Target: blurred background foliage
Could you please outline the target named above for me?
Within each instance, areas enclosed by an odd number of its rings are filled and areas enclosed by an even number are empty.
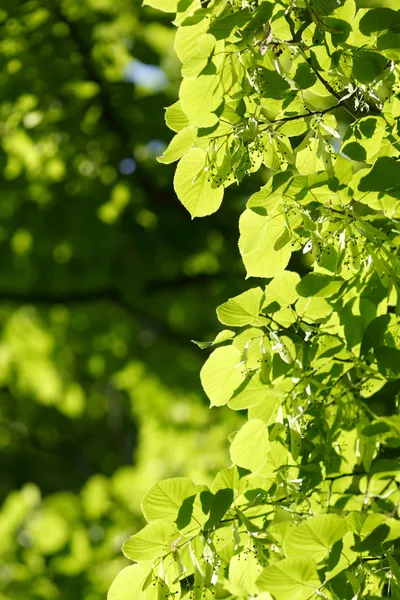
[[[140,7],[140,0],[2,0],[0,7],[0,167],[1,189],[0,216],[0,396],[0,600],[104,599],[110,582],[125,564],[120,549],[122,542],[142,525],[139,501],[158,478],[184,474],[205,483],[227,463],[227,435],[238,426],[240,417],[227,410],[209,410],[197,378],[204,357],[190,339],[210,339],[218,329],[214,308],[228,297],[243,290],[243,270],[237,249],[237,219],[249,191],[232,192],[222,211],[210,219],[191,221],[172,191],[172,169],[156,162],[171,137],[164,123],[164,107],[176,101],[180,69],[173,51],[174,32],[168,15]]]
[[[238,427],[241,417],[227,409],[209,409],[197,376],[205,357],[190,339],[210,340],[219,329],[214,308],[245,289],[244,271],[237,249],[238,217],[248,196],[260,186],[258,175],[237,189],[229,188],[222,210],[208,219],[192,221],[175,196],[172,186],[173,167],[160,166],[156,160],[172,137],[164,122],[164,108],[175,101],[181,73],[173,49],[174,30],[167,15],[141,6],[140,0],[2,0],[0,4],[0,326],[0,600],[103,600],[113,578],[125,564],[120,548],[123,541],[142,526],[140,500],[156,479],[183,474],[207,484],[215,472],[228,465],[227,436]],[[385,6],[399,0],[379,0]]]

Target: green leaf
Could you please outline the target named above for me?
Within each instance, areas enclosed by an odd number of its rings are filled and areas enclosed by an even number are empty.
[[[229,488],[219,489],[216,493],[212,495],[212,497],[209,514],[210,513],[209,518],[203,526],[203,529],[210,529],[217,526],[223,518],[231,506],[233,502],[234,498],[234,494],[233,489]]]
[[[393,158],[385,156],[378,158],[373,167],[367,175],[361,179],[358,188],[361,192],[386,191],[400,184],[400,163]]]
[[[196,53],[188,59],[182,67],[182,77],[194,79],[199,76],[206,66],[207,66],[209,58],[213,51],[217,40],[211,34],[205,33],[199,37],[197,41],[197,46]]]
[[[234,346],[224,346],[213,351],[209,357],[201,370],[200,377],[203,388],[209,399],[212,406],[220,406],[228,403],[234,392],[244,380],[244,376],[242,373],[242,367],[238,364],[240,360],[240,352]]]
[[[228,404],[231,409],[236,410],[241,410],[250,408],[258,405],[269,398],[271,393],[270,389],[266,384],[262,382],[260,373],[255,373],[238,388],[233,395]]]
[[[178,8],[179,0],[143,0],[143,5],[152,7],[161,11],[173,13],[177,12]]]
[[[260,419],[255,419],[247,422],[239,431],[236,435],[230,447],[230,455],[233,463],[237,466],[248,469],[253,472],[260,470],[268,458],[269,445],[268,432],[266,425]]]
[[[208,174],[205,170],[206,160],[206,153],[197,148],[193,148],[182,158],[178,164],[175,174],[174,181],[174,187],[179,199],[189,212],[192,218],[204,216],[212,214],[220,207],[223,197],[223,187],[217,187],[209,178]]]
[[[215,75],[207,74],[203,74],[195,79],[183,79],[180,89],[180,99],[182,108],[189,120],[190,124],[199,127],[211,127],[217,123],[218,119],[214,112],[221,104],[223,97],[222,89],[218,83],[218,79]]]
[[[273,423],[280,406],[283,402],[286,396],[285,393],[275,388],[264,385],[265,392],[264,390],[265,397],[261,403],[255,406],[249,407],[249,419],[260,419],[267,424]]]
[[[184,500],[188,497],[196,494],[197,490],[196,486],[190,479],[182,477],[178,477],[161,481],[155,484],[142,500],[142,510],[145,517],[148,522],[158,519],[167,519],[174,521],[177,517],[180,508]]]
[[[303,297],[322,297],[324,298],[329,297],[337,293],[340,289],[344,280],[338,277],[334,277],[328,274],[316,273],[307,273],[301,280],[296,289],[299,295]]]
[[[171,544],[180,537],[176,525],[166,520],[159,519],[151,522],[136,534],[130,537],[123,545],[122,550],[126,557],[136,562],[153,560],[165,555],[171,551]]]
[[[199,532],[207,518],[207,514],[210,509],[209,505],[212,498],[212,493],[207,489],[199,489],[204,486],[198,486],[197,494],[189,496],[184,500],[180,508],[175,522],[182,536],[186,533],[191,536],[196,532]]]
[[[180,159],[192,148],[197,137],[197,128],[189,126],[181,130],[172,140],[167,148],[164,152],[163,155],[157,158],[158,162],[165,164],[169,164]]]
[[[239,247],[248,277],[252,276],[259,277],[273,277],[282,273],[288,264],[291,256],[292,250],[290,242],[276,251],[275,246],[281,236],[287,229],[287,223],[283,215],[278,215],[268,218],[265,214],[260,214],[254,210],[247,209],[242,215],[240,219],[240,234]]]
[[[181,107],[180,101],[178,101],[166,108],[165,117],[166,123],[170,129],[176,132],[179,132],[183,129],[189,125],[189,121]]]
[[[376,32],[380,32],[386,29],[394,28],[400,24],[400,17],[399,12],[388,8],[380,7],[382,8],[375,8],[366,12],[362,17],[359,24],[360,30],[364,35],[368,36],[372,33]]]
[[[242,552],[231,559],[229,566],[229,585],[228,590],[237,597],[241,597],[244,593],[246,596],[255,596],[257,592],[257,588],[256,581],[262,570],[262,568],[257,558],[252,553]]]
[[[262,68],[259,73],[259,78],[262,95],[267,98],[280,99],[284,98],[287,94],[290,89],[288,82],[280,75],[275,71],[270,70]]]
[[[379,77],[383,72],[387,64],[387,59],[379,53],[365,50],[358,50],[353,53],[353,74],[356,79],[362,83],[367,84]]]
[[[299,296],[297,290],[297,286],[300,282],[300,277],[297,273],[286,270],[284,272],[278,275],[266,286],[265,293],[265,297],[262,311],[266,313],[275,312],[274,307],[278,304],[280,309],[285,308],[295,303]]]
[[[337,0],[311,0],[311,6],[313,10],[317,13],[322,16],[326,16],[331,14],[334,10],[338,8],[338,4]]]
[[[361,434],[366,437],[382,436],[382,434],[385,434],[391,431],[391,428],[386,423],[381,421],[377,421],[368,425],[362,429]]]
[[[287,557],[298,556],[304,554],[311,557],[317,562],[323,560],[334,544],[346,534],[347,530],[346,520],[336,515],[318,515],[307,519],[291,532],[285,540],[283,545],[284,551]]]
[[[179,59],[183,65],[191,61],[191,59],[197,56],[199,52],[199,41],[207,31],[209,23],[205,16],[206,10],[199,8],[196,5],[187,11],[187,19],[182,15],[178,16],[179,20],[183,19],[182,25],[178,27],[175,37],[174,49]],[[182,4],[190,2],[190,0],[180,0]],[[174,24],[178,24],[176,19]]]
[[[398,582],[400,582],[400,567],[399,565],[393,557],[389,554],[388,553],[387,557],[390,567],[392,573]]]
[[[392,347],[386,346],[380,346],[375,349],[375,354],[377,359],[379,371],[385,376],[389,378],[395,377],[400,374],[400,349]]]
[[[223,330],[217,334],[213,341],[208,342],[204,342],[192,340],[193,343],[197,345],[201,349],[206,349],[223,343],[235,337],[235,332],[230,330]]]
[[[234,327],[241,327],[247,325],[256,327],[263,324],[265,321],[259,314],[264,295],[261,288],[257,287],[249,290],[235,297],[230,299],[222,305],[218,307],[217,312],[218,318],[222,324]]]
[[[328,163],[328,157],[321,141],[316,137],[312,137],[300,145],[297,150],[296,157],[296,166],[300,174],[305,175],[309,175],[326,170]]]
[[[316,589],[320,586],[320,582],[317,571],[317,566],[314,560],[310,558],[295,557],[281,560],[267,567],[262,573],[257,581],[257,585],[260,591],[268,591],[278,600],[307,600],[313,596]]]
[[[305,89],[313,86],[317,80],[316,76],[307,63],[302,63],[298,65],[297,70],[293,78],[294,80],[300,88]]]
[[[221,489],[231,488],[235,490],[238,490],[240,486],[240,477],[238,468],[234,466],[227,469],[222,470],[216,475],[212,484],[211,490],[214,495],[217,492]]]
[[[236,27],[245,25],[248,21],[248,12],[244,10],[240,10],[232,14],[229,11],[227,15],[225,11],[219,18],[216,18],[211,24],[210,28],[210,32],[218,39],[223,39],[229,36]]]
[[[361,345],[360,354],[363,355],[367,354],[370,349],[375,348],[379,346],[383,343],[385,334],[387,330],[390,320],[390,315],[382,315],[369,322],[363,334]]]
[[[332,313],[332,308],[325,299],[318,297],[305,298],[301,297],[296,304],[296,311],[298,315],[304,318],[313,320],[314,321],[318,321],[327,317]]]
[[[343,153],[350,158],[355,161],[364,162],[367,158],[366,149],[360,144],[356,142],[350,142],[345,145],[342,150]]]
[[[382,117],[372,116],[360,119],[356,127],[353,128],[354,134],[350,138],[351,141],[355,140],[359,143],[348,144],[354,151],[354,146],[359,145],[363,150],[355,150],[355,157],[348,155],[355,160],[368,161],[379,155],[386,132],[386,123]],[[346,154],[348,148],[346,145]],[[361,156],[365,154],[365,157]]]
[[[131,600],[135,597],[135,600],[144,600],[144,594],[142,590],[142,586],[144,581],[145,575],[140,565],[136,564],[124,568],[117,576],[112,583],[107,596],[107,600]]]

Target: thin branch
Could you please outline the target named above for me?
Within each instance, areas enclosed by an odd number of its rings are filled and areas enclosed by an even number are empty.
[[[279,332],[282,331],[286,332],[291,335],[295,336],[301,340],[301,342],[304,342],[304,338],[302,337],[296,332],[291,329],[284,326],[277,322],[274,318],[267,314],[260,312],[259,315],[260,316],[268,319],[278,327],[277,331]]]
[[[173,288],[184,288],[196,285],[202,285],[214,282],[215,281],[221,281],[221,274],[204,274],[206,273],[193,276],[182,276],[176,279],[153,280],[147,283],[145,287],[145,292],[152,293],[167,290]]]
[[[76,23],[68,18],[64,11],[61,3],[57,0],[51,0],[51,6],[57,20],[62,22],[68,26],[71,39],[79,52],[83,60],[83,65],[89,80],[96,84],[99,90],[99,97],[101,102],[103,115],[112,128],[114,132],[123,146],[128,147],[129,141],[126,136],[126,129],[121,121],[110,100],[109,93],[104,81],[101,77],[98,71],[97,66],[92,54],[92,49],[84,37],[79,34]]]
[[[98,96],[105,122],[109,124],[110,128],[120,142],[120,156],[117,157],[116,162],[119,163],[119,161],[132,153],[133,142],[127,134],[130,130],[120,117],[118,111],[113,105],[107,83],[102,77],[92,53],[92,48],[87,42],[85,37],[79,34],[77,23],[69,19],[65,13],[59,0],[50,0],[51,7],[57,20],[63,22],[68,26],[70,33],[70,38],[79,52],[83,60],[83,64],[88,79],[97,85],[99,92]],[[160,188],[154,185],[151,175],[148,175],[144,169],[137,164],[135,172],[132,176],[139,186],[153,199],[161,199],[169,203],[171,199],[171,195]]]
[[[360,471],[362,472],[357,472],[345,473],[335,476],[331,476],[325,477],[324,481],[333,481],[346,477],[364,476],[368,473],[364,472]]]
[[[347,102],[346,103],[347,98],[344,100],[340,95],[322,76],[318,70],[314,65],[311,58],[307,57],[303,50],[299,44],[299,50],[302,56],[307,63],[310,67],[318,79],[324,86],[327,90],[332,95],[337,99],[339,104],[351,115],[354,120],[357,120],[357,116],[349,106]]]
[[[150,328],[165,338],[184,346],[188,349],[195,351],[196,347],[190,343],[190,335],[185,333],[173,330],[164,322],[156,317],[148,313],[141,308],[128,301],[119,290],[111,288],[99,288],[99,289],[84,291],[48,292],[9,290],[0,290],[0,303],[7,303],[25,305],[51,306],[56,304],[73,305],[100,303],[110,303],[119,308],[139,322],[144,326]]]
[[[302,118],[306,118],[314,116],[321,116],[325,114],[338,108],[343,108],[343,102],[339,102],[331,107],[327,108],[323,110],[309,111],[308,113],[296,115],[275,120],[271,122],[272,124],[277,123],[283,123],[292,121],[297,120]]]

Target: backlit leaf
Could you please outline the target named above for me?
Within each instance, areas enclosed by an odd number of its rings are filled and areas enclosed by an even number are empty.
[[[254,472],[258,471],[264,464],[267,460],[269,448],[268,431],[265,424],[261,420],[255,419],[247,422],[236,435],[231,445],[230,452],[232,462],[236,465],[250,470]]]
[[[148,524],[136,534],[130,537],[123,545],[123,551],[126,557],[137,562],[153,560],[167,554],[171,549],[171,545],[175,540],[179,538],[178,530],[174,524],[167,520],[157,519]]]
[[[315,591],[320,585],[320,581],[317,572],[317,566],[313,559],[305,557],[296,557],[281,560],[267,567],[258,578],[257,584],[260,591],[268,591],[278,600],[286,600],[290,598],[294,600],[307,600],[315,595]]]
[[[322,560],[336,542],[343,538],[347,531],[347,526],[345,520],[336,515],[318,515],[306,520],[297,527],[293,529],[284,542],[284,550],[287,557],[305,555],[312,557],[317,562]]]
[[[197,493],[196,485],[188,478],[179,477],[161,481],[155,484],[142,500],[142,510],[146,520],[150,522],[156,519],[166,519],[175,520],[182,504],[186,498]]]
[[[240,358],[240,352],[232,346],[224,346],[213,351],[202,368],[200,376],[202,385],[207,395],[210,400],[211,406],[220,406],[226,404],[230,399],[235,391],[244,380],[244,375],[242,372],[242,368],[239,364]]]
[[[223,187],[217,187],[209,178],[206,168],[206,154],[201,150],[197,148],[192,148],[180,161],[177,167],[174,179],[174,186],[178,197],[193,218],[208,215],[218,210],[223,198]]]
[[[253,288],[233,298],[232,298],[217,308],[217,314],[220,322],[228,326],[239,327],[246,325],[257,326],[263,323],[262,317],[259,316],[261,304],[263,299],[263,293],[261,288]]]

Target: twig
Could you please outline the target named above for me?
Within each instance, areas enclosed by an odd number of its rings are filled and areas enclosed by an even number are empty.
[[[314,66],[311,58],[307,57],[303,49],[299,46],[299,51],[304,59],[313,71],[315,75],[324,86],[327,90],[332,95],[337,99],[339,104],[351,115],[354,120],[357,120],[357,115],[353,111],[348,105],[346,101],[348,98],[343,99],[340,95],[322,76],[316,67]]]
[[[143,310],[126,299],[124,295],[117,289],[113,288],[100,288],[96,290],[56,292],[51,291],[37,292],[39,291],[0,290],[0,302],[24,305],[36,305],[49,306],[58,304],[71,305],[88,304],[100,302],[110,303],[118,307],[137,320],[146,326],[152,329],[164,337],[189,349],[196,350],[196,347],[190,343],[189,334],[172,330],[164,322]]]
[[[348,477],[363,476],[367,474],[366,472],[353,472],[349,473],[345,473],[335,476],[331,476],[325,477],[324,481],[334,481],[341,478]]]
[[[298,119],[311,117],[314,116],[321,116],[338,108],[344,107],[342,102],[338,102],[338,103],[331,107],[319,111],[317,110],[313,111],[309,111],[308,113],[286,117],[281,119],[277,119],[271,122],[272,124],[277,123],[283,123],[293,121]]]
[[[116,164],[119,164],[120,160],[131,154],[133,145],[132,141],[127,133],[130,129],[123,121],[120,117],[118,111],[113,105],[106,82],[101,76],[96,62],[92,54],[92,49],[86,40],[85,36],[80,35],[76,22],[70,20],[65,13],[59,0],[51,0],[51,5],[57,20],[63,22],[68,26],[70,33],[70,37],[83,59],[83,65],[86,71],[87,78],[96,84],[99,90],[98,98],[99,98],[104,120],[109,124],[110,128],[118,139],[120,143],[120,148],[114,159]],[[160,199],[169,204],[171,200],[171,194],[165,192],[154,184],[151,177],[137,164],[136,169],[132,177],[137,183],[152,199]]]

